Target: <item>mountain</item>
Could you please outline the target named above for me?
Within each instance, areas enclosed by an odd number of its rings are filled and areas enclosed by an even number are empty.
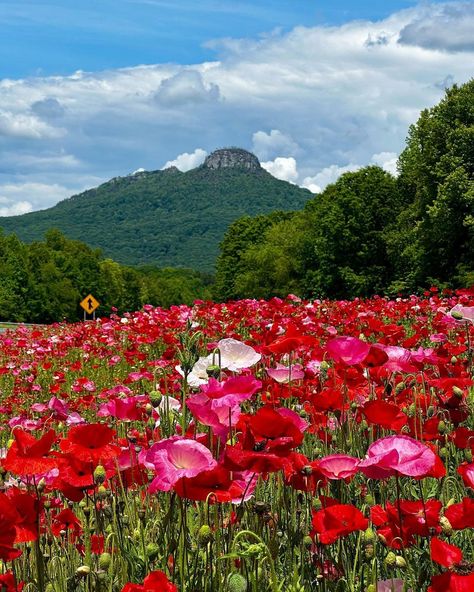
[[[207,157],[203,165],[184,173],[174,167],[156,171],[140,171],[125,177],[115,178],[95,188],[69,198],[48,209],[17,216],[0,218],[0,226],[7,233],[14,233],[22,240],[29,242],[42,239],[47,229],[56,228],[69,238],[83,241],[91,246],[101,248],[105,255],[121,263],[133,265],[152,264],[162,267],[172,266],[193,268],[202,271],[213,271],[219,244],[228,226],[240,216],[268,213],[277,210],[300,210],[311,196],[309,191],[275,178],[262,168],[256,156],[242,149],[228,148],[215,151]]]

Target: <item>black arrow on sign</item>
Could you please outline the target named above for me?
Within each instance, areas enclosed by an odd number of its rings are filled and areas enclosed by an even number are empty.
[[[93,302],[91,298],[89,298],[87,302],[88,307],[91,312],[93,308]]]

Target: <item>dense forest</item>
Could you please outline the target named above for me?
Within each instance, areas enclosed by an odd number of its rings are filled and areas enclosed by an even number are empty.
[[[437,106],[423,111],[417,123],[410,128],[406,146],[399,159],[397,177],[373,165],[341,176],[338,181],[310,200],[301,212],[242,218],[230,226],[221,245],[221,253],[217,263],[216,296],[223,300],[250,297],[282,296],[292,293],[306,297],[330,297],[335,298],[416,292],[432,285],[443,287],[474,285],[474,80],[460,87],[454,86],[447,90],[444,98]]]
[[[0,227],[7,233],[15,233],[23,242],[41,241],[49,228],[57,228],[68,238],[82,241],[93,247],[102,249],[103,254],[124,265],[148,264],[159,267],[181,267],[197,269],[204,272],[213,272],[221,241],[229,225],[241,216],[269,213],[276,209],[299,210],[312,195],[308,190],[277,179],[260,167],[257,160],[257,168],[250,170],[241,167],[239,162],[225,168],[212,169],[204,165],[184,173],[173,167],[162,171],[140,172],[124,177],[115,178],[100,186],[65,200],[51,208],[18,216],[0,218]],[[254,156],[242,150],[233,149],[228,151],[239,156],[243,153],[256,160]]]
[[[180,303],[190,303],[197,298],[210,298],[209,277],[190,270],[178,269],[159,269],[151,267],[134,268],[123,266],[112,260],[104,258],[99,249],[93,249],[81,242],[67,239],[58,231],[53,229],[47,232],[45,240],[28,245],[20,241],[16,236],[0,234],[0,320],[43,323],[65,320],[73,321],[82,318],[83,312],[78,303],[91,292],[100,303],[97,313],[100,317],[116,310],[120,312],[137,310],[145,303],[164,306]]]

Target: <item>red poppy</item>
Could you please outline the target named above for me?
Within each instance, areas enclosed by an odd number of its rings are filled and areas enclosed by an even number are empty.
[[[161,571],[153,571],[144,580],[143,585],[127,583],[123,588],[121,592],[178,592],[178,588],[174,584],[170,582],[166,575]]]
[[[84,462],[90,462],[97,464],[117,457],[120,453],[120,448],[111,443],[115,434],[114,430],[103,424],[98,423],[96,424],[80,425],[72,427],[69,431],[66,439],[62,440],[60,444],[61,449],[66,453]]]
[[[284,457],[268,452],[264,449],[260,450],[248,450],[244,449],[239,445],[234,446],[227,446],[224,455],[224,466],[229,469],[235,471],[241,471],[248,470],[258,474],[276,472],[288,465],[289,461]]]
[[[195,477],[188,478],[184,477],[178,480],[174,486],[174,490],[180,497],[197,501],[204,501],[209,498],[209,502],[229,502],[235,499],[241,498],[244,492],[239,484],[232,479],[231,472],[222,466],[218,465],[213,469],[208,471],[204,471]]]
[[[366,402],[361,411],[365,416],[368,422],[390,430],[399,431],[407,422],[407,415],[401,411],[397,405],[395,404],[380,400],[374,400]]]
[[[474,463],[466,464],[468,463],[463,463],[458,467],[457,471],[461,476],[466,487],[471,487],[469,488],[474,489]]]
[[[269,352],[275,354],[287,354],[303,346],[315,346],[319,343],[316,338],[308,335],[302,335],[294,325],[289,325],[284,335],[278,338],[266,347]]]
[[[465,575],[454,573],[448,571],[440,575],[433,576],[431,580],[431,585],[426,592],[472,592],[474,589],[474,573],[472,573]]]
[[[437,537],[433,537],[430,542],[430,549],[431,559],[444,567],[451,568],[460,563],[463,558],[463,553],[458,547],[445,542]]]
[[[395,549],[399,549],[405,546],[409,546],[415,543],[415,535],[426,537],[441,531],[439,524],[439,517],[442,505],[438,500],[427,500],[426,502],[401,500],[399,504],[393,504],[387,502],[385,508],[379,505],[371,507],[371,519],[374,525],[377,529],[378,534],[382,536],[388,546]]]
[[[20,543],[33,541],[38,538],[38,500],[33,496],[28,493],[22,492],[15,488],[8,492],[8,497],[15,509],[17,514],[15,525],[16,534],[15,539],[15,543]]]
[[[330,544],[342,537],[359,530],[366,530],[368,527],[368,520],[363,516],[362,512],[352,505],[337,504],[324,509],[314,512],[312,522],[314,530],[312,534],[317,533],[319,541],[324,544]]]
[[[79,535],[82,531],[82,527],[81,523],[74,513],[68,507],[54,516],[52,520],[52,531],[55,536],[57,536],[63,531],[72,531],[75,535]]]
[[[24,582],[17,583],[14,576],[12,572],[8,572],[0,576],[0,590],[3,592],[21,592],[24,587]]]
[[[327,481],[325,477],[320,470],[317,461],[310,462],[306,456],[296,452],[292,452],[288,457],[288,463],[284,466],[285,481],[288,485],[299,491],[315,492],[317,488],[320,488],[326,485]]]
[[[17,549],[13,546],[16,536],[15,522],[16,522],[18,515],[14,506],[4,493],[0,493],[0,558],[4,561],[10,561],[18,557],[22,554],[21,550]]]
[[[3,467],[7,470],[15,474],[24,476],[41,474],[46,472],[57,466],[56,459],[49,457],[51,447],[56,439],[56,434],[53,429],[49,431],[38,440],[28,433],[20,429],[15,429],[13,433],[14,441],[9,449],[6,457],[3,463]]]
[[[474,499],[465,497],[460,503],[449,506],[444,512],[444,516],[447,518],[453,529],[460,530],[467,528],[474,528]]]

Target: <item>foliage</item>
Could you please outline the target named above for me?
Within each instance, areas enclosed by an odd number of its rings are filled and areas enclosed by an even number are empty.
[[[136,269],[123,266],[110,259],[104,259],[100,251],[78,241],[66,239],[57,229],[48,231],[44,242],[34,242],[30,245],[23,244],[13,235],[6,236],[0,233],[0,320],[42,323],[64,320],[77,320],[84,314],[78,303],[91,292],[100,303],[99,315],[109,315],[114,309],[122,312],[139,309],[143,304],[167,306],[184,303],[190,304],[197,298],[210,298],[210,283],[212,278],[190,270],[159,269],[151,267]]]
[[[228,225],[241,216],[268,213],[274,210],[291,210],[301,208],[311,196],[309,191],[275,178],[262,169],[249,172],[239,169],[224,169],[214,170],[201,167],[184,173],[172,168],[161,171],[145,172],[114,179],[100,186],[61,202],[52,208],[19,216],[0,218],[0,225],[6,232],[14,232],[22,240],[29,242],[41,239],[50,228],[57,228],[69,238],[80,240],[94,247],[100,247],[105,255],[123,264],[136,265],[150,264],[161,267],[179,266],[212,273],[218,252],[218,246]]]

